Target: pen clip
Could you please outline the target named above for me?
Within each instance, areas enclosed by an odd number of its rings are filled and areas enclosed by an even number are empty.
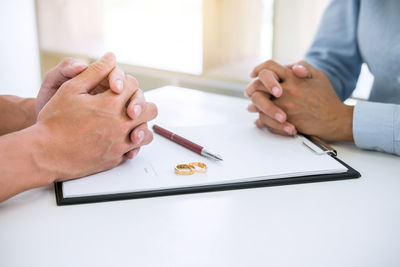
[[[300,138],[302,143],[315,153],[319,155],[327,154],[333,156],[337,156],[337,151],[317,137],[313,136],[303,135],[298,135],[298,138]]]

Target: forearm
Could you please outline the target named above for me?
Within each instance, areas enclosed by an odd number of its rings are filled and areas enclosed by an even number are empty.
[[[0,135],[2,135],[20,130],[28,127],[32,125],[36,122],[35,99],[33,98],[22,98],[15,96],[8,95],[4,96],[0,96]]]
[[[34,125],[23,130],[8,134],[0,137],[0,202],[14,195],[27,190],[49,184],[54,181],[54,176],[50,171],[43,169],[39,155],[43,154],[45,135],[44,137],[38,126]]]

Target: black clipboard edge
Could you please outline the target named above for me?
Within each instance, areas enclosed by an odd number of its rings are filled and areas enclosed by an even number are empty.
[[[217,185],[211,185],[195,187],[176,188],[172,189],[158,190],[138,192],[91,196],[83,197],[63,198],[62,182],[57,182],[54,184],[55,188],[56,200],[58,206],[95,203],[102,202],[153,197],[159,197],[186,194],[211,192],[254,188],[274,186],[319,182],[352,179],[361,177],[360,173],[339,159],[335,156],[331,156],[336,160],[345,166],[348,170],[346,173],[341,173],[317,175],[293,177],[246,182],[241,182]]]

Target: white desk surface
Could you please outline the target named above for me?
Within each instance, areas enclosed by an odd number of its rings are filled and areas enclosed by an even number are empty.
[[[241,190],[162,197],[60,207],[56,206],[53,186],[31,190],[16,196],[0,204],[0,266],[186,266],[342,266],[400,266],[400,157],[377,152],[363,151],[350,144],[333,144],[339,153],[339,157],[362,174],[362,178],[350,180]],[[240,122],[255,119],[254,114],[246,113],[247,100],[170,87],[147,92],[147,98],[159,105],[159,116],[157,122],[165,126],[177,126],[215,123]]]

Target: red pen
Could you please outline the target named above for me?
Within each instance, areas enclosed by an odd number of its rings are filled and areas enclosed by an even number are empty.
[[[216,160],[224,160],[217,154],[212,153],[205,148],[186,139],[161,127],[157,125],[153,125],[153,129],[155,133],[159,134],[164,137],[187,148],[192,151],[206,157]]]

